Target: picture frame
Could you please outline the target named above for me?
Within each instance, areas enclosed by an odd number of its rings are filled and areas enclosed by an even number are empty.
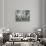
[[[16,10],[16,21],[21,21],[19,22],[24,21],[30,21],[30,10]]]

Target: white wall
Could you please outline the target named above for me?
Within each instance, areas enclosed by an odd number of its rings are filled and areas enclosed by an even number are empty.
[[[36,28],[42,25],[42,14],[41,9],[42,11],[41,6],[41,1],[43,0],[4,0],[5,4],[4,8],[5,7],[4,11],[5,9],[4,13],[5,12],[4,14],[6,15],[4,17],[5,27],[7,27],[11,28],[11,31],[18,32],[33,32],[35,28]],[[18,9],[24,9],[22,10],[27,9],[31,10],[30,11],[30,21],[28,22],[16,22],[15,19],[15,10],[17,10]]]
[[[0,0],[0,28],[4,27],[3,26],[3,0]],[[0,29],[0,34],[2,32]]]
[[[42,5],[43,11],[42,9],[42,14],[43,18],[42,16],[43,20],[42,18],[43,22],[42,21],[43,25],[42,23],[43,27],[43,37],[46,37],[46,0],[43,0],[43,5],[42,3],[43,7]]]
[[[0,27],[4,26],[3,25],[3,2],[4,1],[0,0]]]

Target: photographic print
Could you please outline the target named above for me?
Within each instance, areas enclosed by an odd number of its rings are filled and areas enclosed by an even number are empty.
[[[16,21],[30,21],[30,10],[16,10]]]

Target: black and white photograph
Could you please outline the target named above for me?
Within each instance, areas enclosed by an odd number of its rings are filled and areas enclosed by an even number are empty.
[[[0,46],[46,46],[46,0],[0,0]]]
[[[16,10],[16,16],[15,14],[16,18],[16,21],[30,21],[30,10]]]

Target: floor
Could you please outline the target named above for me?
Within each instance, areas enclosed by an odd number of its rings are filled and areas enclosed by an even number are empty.
[[[45,46],[39,43],[33,42],[35,43],[31,42],[15,42],[14,45],[12,43],[8,43],[8,42],[4,45],[1,46]]]

